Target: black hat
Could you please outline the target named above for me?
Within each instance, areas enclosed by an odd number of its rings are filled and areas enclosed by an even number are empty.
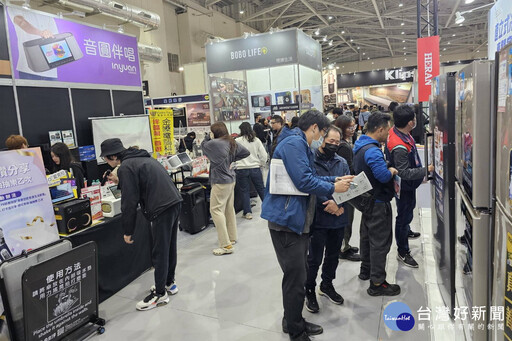
[[[117,154],[125,150],[126,150],[121,141],[119,138],[112,138],[110,139],[104,140],[101,144],[101,153],[100,157],[103,157]]]

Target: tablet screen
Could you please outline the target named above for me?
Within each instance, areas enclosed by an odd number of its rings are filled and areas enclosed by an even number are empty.
[[[73,56],[69,47],[65,39],[62,40],[43,45],[40,46],[45,57],[48,63],[51,64],[68,58],[72,58]]]
[[[109,189],[114,197],[116,199],[122,198],[121,197],[121,190],[117,188],[119,187],[117,186],[110,186]]]
[[[50,188],[50,192],[52,200],[52,203],[56,203],[67,200],[75,197],[74,196],[72,185],[71,182],[66,182],[68,183],[63,183],[57,186],[53,187]]]

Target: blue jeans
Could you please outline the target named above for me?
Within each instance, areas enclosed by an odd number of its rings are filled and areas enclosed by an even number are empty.
[[[263,182],[262,174],[260,168],[252,168],[250,169],[240,169],[236,170],[236,178],[239,185],[242,196],[243,210],[243,214],[252,213],[250,202],[250,182],[252,182],[262,202],[264,198],[264,192],[265,188]]]
[[[400,194],[401,199],[396,199],[397,213],[396,221],[395,226],[395,236],[399,254],[403,256],[410,251],[409,248],[408,234],[410,229],[410,223],[412,222],[414,209],[416,205],[416,191],[404,191],[402,190]]]

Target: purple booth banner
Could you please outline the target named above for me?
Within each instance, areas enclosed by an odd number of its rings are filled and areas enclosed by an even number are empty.
[[[141,87],[140,68],[137,44],[137,38],[61,19],[39,12],[29,11],[16,7],[8,7],[7,12],[9,37],[15,79],[44,80],[66,82],[116,85]]]

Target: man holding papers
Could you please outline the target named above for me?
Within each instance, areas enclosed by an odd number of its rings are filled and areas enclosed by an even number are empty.
[[[267,185],[261,216],[268,221],[271,236],[278,261],[284,274],[282,283],[284,314],[282,326],[285,333],[289,333],[291,340],[310,341],[309,335],[317,335],[323,332],[322,327],[305,321],[302,316],[302,310],[304,305],[307,258],[309,243],[310,226],[313,220],[316,206],[316,196],[330,196],[335,192],[344,192],[348,190],[353,177],[318,176],[313,166],[314,156],[310,148],[311,143],[322,139],[330,124],[329,120],[320,111],[310,110],[300,117],[297,128],[282,131],[272,159],[281,159],[285,169],[295,188],[305,196],[298,193],[282,194],[273,194]],[[273,175],[269,173],[269,180]]]

